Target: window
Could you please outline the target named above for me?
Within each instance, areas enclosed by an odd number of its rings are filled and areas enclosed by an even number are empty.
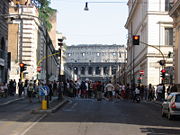
[[[116,56],[116,52],[111,53],[114,55],[112,56]]]
[[[173,45],[173,28],[165,28],[165,45]]]
[[[176,99],[175,102],[180,102],[180,95],[176,95]]]
[[[78,74],[78,68],[76,67],[74,67],[74,73],[77,74]]]
[[[96,71],[95,69],[96,72],[96,75],[100,75],[100,67],[96,67]]]
[[[112,74],[115,75],[117,70],[117,66],[113,66],[112,69]]]
[[[170,5],[170,0],[165,0],[165,11],[169,11]]]
[[[103,67],[104,75],[108,75],[108,67]]]
[[[100,53],[98,52],[95,54],[98,56],[100,56]]]
[[[85,67],[81,67],[81,74],[84,75],[85,75]]]
[[[88,67],[88,74],[91,75],[92,75],[92,67]]]
[[[121,59],[122,55],[121,57],[121,52],[119,52],[119,56]]]
[[[83,51],[82,56],[85,56],[85,52],[84,53]]]

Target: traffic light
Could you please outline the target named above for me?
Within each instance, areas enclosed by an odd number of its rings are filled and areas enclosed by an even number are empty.
[[[166,70],[164,69],[162,69],[161,72],[161,76],[163,80],[164,80],[166,76],[165,73],[166,75]]]
[[[140,36],[138,35],[133,35],[132,39],[133,37],[133,45],[139,45],[140,41]]]
[[[19,64],[20,68],[20,72],[22,72],[26,70],[27,70],[27,64],[21,63]]]
[[[159,63],[161,66],[164,66],[166,62],[165,60],[160,60]]]
[[[63,46],[63,39],[61,38],[58,39],[58,44],[60,47]]]

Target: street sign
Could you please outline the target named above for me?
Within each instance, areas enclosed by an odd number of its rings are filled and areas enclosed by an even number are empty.
[[[41,67],[39,65],[37,68],[37,72],[40,72],[41,71]]]
[[[142,75],[144,75],[144,70],[140,70],[139,73]]]

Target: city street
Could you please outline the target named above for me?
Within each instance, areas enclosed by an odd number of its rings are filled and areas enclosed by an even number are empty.
[[[171,121],[161,117],[160,108],[162,107],[158,104],[152,103],[134,103],[130,101],[119,101],[115,102],[103,101],[105,100],[99,102],[93,99],[73,99],[73,100],[61,108],[55,113],[47,114],[31,114],[30,111],[32,107],[37,107],[37,104],[29,104],[24,101],[19,101],[16,103],[0,108],[1,113],[0,120],[1,118],[0,134],[13,135],[70,135],[133,135],[180,135],[180,119]]]

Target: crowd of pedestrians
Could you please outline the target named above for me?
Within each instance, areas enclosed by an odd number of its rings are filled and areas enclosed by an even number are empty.
[[[32,102],[32,99],[35,97],[39,99],[41,102],[43,98],[47,96],[50,101],[52,98],[52,96],[58,96],[58,99],[62,99],[63,95],[71,97],[86,98],[96,98],[99,102],[103,99],[105,99],[111,101],[114,99],[125,99],[134,100],[137,94],[138,95],[140,96],[141,100],[150,101],[156,100],[163,101],[168,94],[172,92],[176,92],[177,88],[173,85],[169,85],[169,86],[166,91],[165,85],[161,84],[159,84],[156,88],[150,84],[148,86],[140,85],[140,84],[132,86],[128,84],[127,85],[123,85],[118,83],[112,83],[111,81],[107,82],[95,81],[91,81],[87,80],[83,81],[77,80],[79,81],[66,80],[65,82],[61,82],[55,81],[46,83],[42,81],[30,80],[25,80],[23,83],[20,79],[17,84],[15,80],[11,80],[7,83],[1,83],[0,86],[0,95],[4,97],[10,96],[14,96],[17,92],[19,97],[23,96],[27,96],[29,98],[29,102]]]

